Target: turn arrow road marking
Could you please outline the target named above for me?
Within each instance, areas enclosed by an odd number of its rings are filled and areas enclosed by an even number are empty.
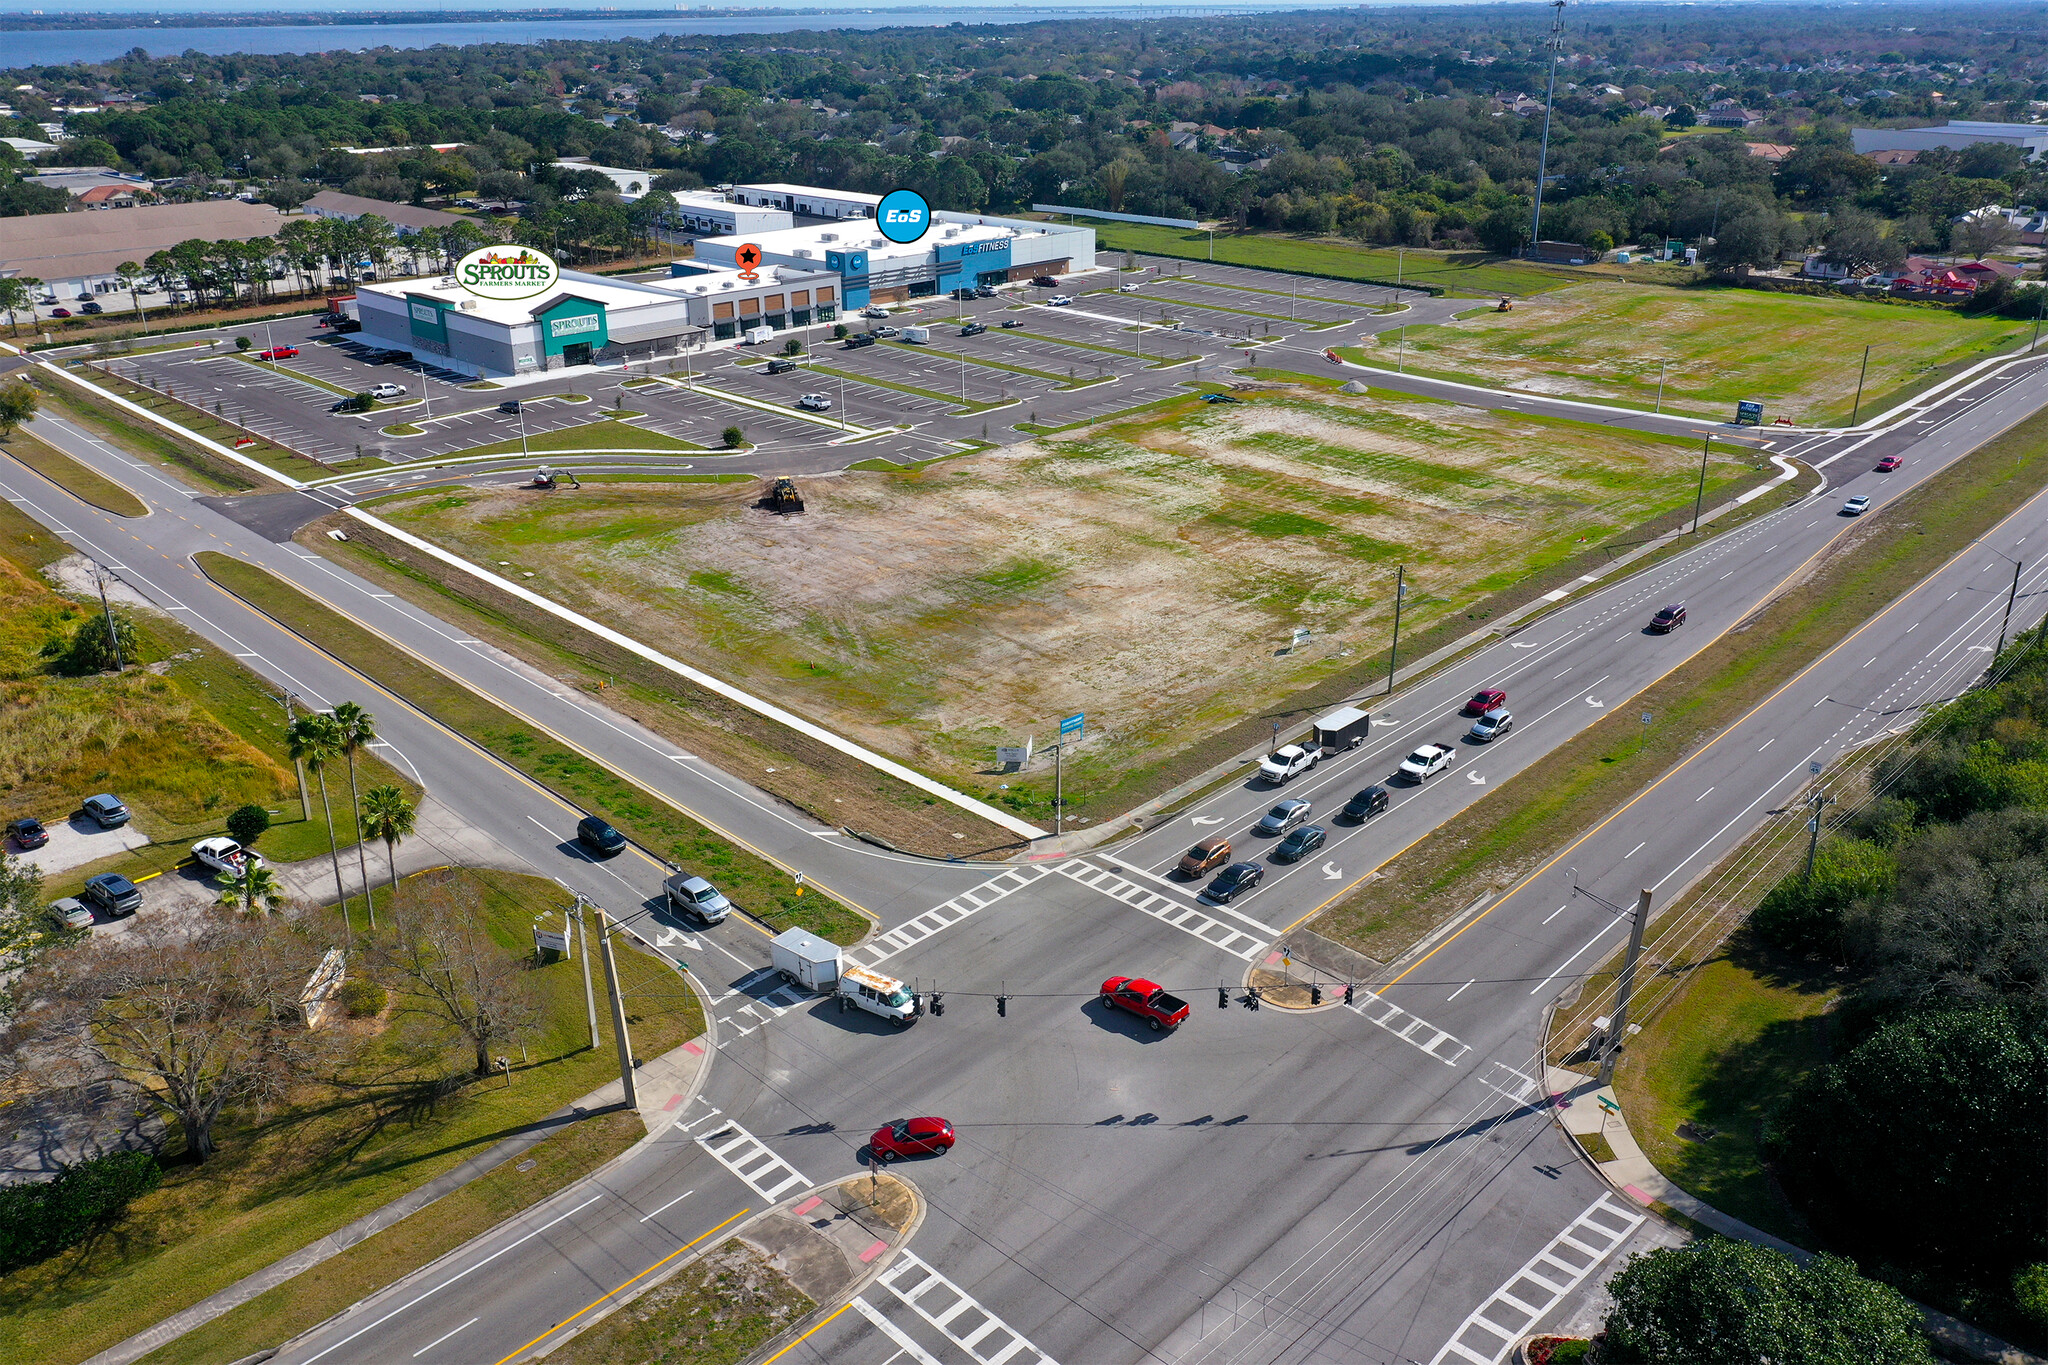
[[[1221,817],[1191,817],[1191,823],[1197,826],[1219,824],[1224,822]]]
[[[1477,785],[1485,785],[1486,783],[1484,776],[1476,772],[1468,770],[1466,774],[1468,782]]]
[[[1335,880],[1342,880],[1343,872],[1330,861],[1326,861],[1323,865],[1321,870],[1326,879]]]
[[[1604,709],[1605,703],[1589,697],[1586,699],[1588,705],[1595,708]]]

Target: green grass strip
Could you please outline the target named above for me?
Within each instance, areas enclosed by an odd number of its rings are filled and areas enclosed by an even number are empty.
[[[795,924],[838,943],[854,943],[866,934],[870,924],[866,917],[817,890],[799,896],[791,875],[762,856],[716,834],[684,812],[470,690],[366,628],[258,567],[208,550],[195,557],[202,571],[229,591],[500,759],[580,806],[603,817],[642,846],[720,886],[733,903],[779,930]]]
[[[25,430],[17,429],[10,437],[0,441],[0,447],[7,454],[86,503],[114,515],[138,519],[148,514],[148,508],[129,490],[39,439]]]

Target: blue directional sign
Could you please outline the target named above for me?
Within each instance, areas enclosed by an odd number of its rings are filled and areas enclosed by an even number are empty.
[[[884,196],[877,207],[876,222],[884,237],[893,242],[904,244],[916,242],[928,232],[932,222],[931,209],[923,196],[906,189],[897,189]]]
[[[1060,735],[1063,740],[1070,736],[1079,736],[1083,730],[1085,713],[1077,713],[1060,719]]]

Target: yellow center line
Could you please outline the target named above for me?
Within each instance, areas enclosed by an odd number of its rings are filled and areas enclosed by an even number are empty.
[[[665,1266],[698,1243],[715,1234],[750,1211],[743,1209],[640,1273],[615,1288],[498,1361],[495,1365],[506,1365],[539,1343],[621,1292]]]
[[[802,1343],[851,1307],[851,1299],[790,1344],[781,1351],[767,1360],[763,1365],[773,1365]]]

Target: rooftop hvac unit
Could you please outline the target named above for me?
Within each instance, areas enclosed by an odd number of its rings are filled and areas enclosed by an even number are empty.
[[[835,242],[839,240],[839,234],[832,232],[825,232],[820,234],[820,242]]]
[[[734,288],[734,282],[730,280],[723,280],[719,282],[721,289],[729,290]]]
[[[809,258],[811,254],[810,248],[792,248],[791,254],[801,258]]]
[[[956,227],[949,227],[944,230],[943,236],[950,239],[959,236],[959,229]]]
[[[476,301],[472,299],[465,299],[459,303],[459,308],[464,311],[476,311],[478,306]]]
[[[457,280],[455,276],[451,275],[445,275],[438,280],[437,288],[451,289],[457,287]]]

